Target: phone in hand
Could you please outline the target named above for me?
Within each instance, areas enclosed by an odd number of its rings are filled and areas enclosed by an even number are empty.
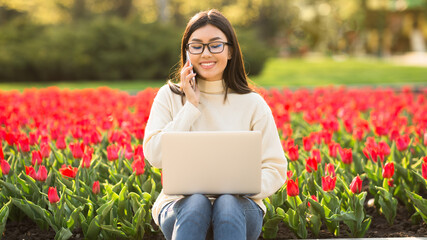
[[[195,77],[193,77],[190,82],[190,86],[191,85],[194,90],[196,86]],[[188,61],[190,66],[192,66],[192,64],[189,56],[189,52],[187,51],[186,50],[186,55],[187,61]],[[192,75],[194,73],[192,69],[191,72]]]

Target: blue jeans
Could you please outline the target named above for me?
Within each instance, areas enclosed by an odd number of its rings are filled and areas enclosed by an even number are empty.
[[[171,203],[170,203],[163,208],[159,216],[160,227],[166,239],[173,239],[177,240],[182,239],[203,239],[210,238],[223,240],[228,239],[238,240],[239,239],[258,239],[262,229],[263,217],[263,211],[254,201],[248,198],[234,195],[222,195],[217,198],[212,205],[210,200],[206,196],[199,194],[195,194]]]

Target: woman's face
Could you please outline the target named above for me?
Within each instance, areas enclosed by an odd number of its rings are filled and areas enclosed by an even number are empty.
[[[208,46],[205,45],[204,48],[199,45],[194,46],[197,48],[190,49],[190,54],[189,54],[191,62],[197,75],[196,77],[204,80],[211,81],[219,80],[223,79],[223,73],[226,67],[228,59],[231,58],[231,53],[228,44],[224,44],[224,50],[220,53],[212,53],[209,51]],[[198,43],[208,44],[209,43],[216,43],[211,45],[211,51],[216,52],[215,48],[220,49],[221,42],[227,42],[228,40],[223,32],[215,26],[209,24],[205,26],[198,29],[192,33],[189,39],[189,44]],[[195,52],[199,49],[204,51],[200,54],[192,54],[191,51]]]

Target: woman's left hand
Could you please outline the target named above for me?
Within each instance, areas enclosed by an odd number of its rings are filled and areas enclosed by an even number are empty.
[[[197,75],[194,73],[190,73],[194,66],[190,66],[188,62],[184,65],[184,66],[181,72],[181,90],[183,90],[185,94],[187,100],[195,106],[198,107],[200,94],[200,90],[199,90],[197,85],[194,81],[194,89],[191,83],[192,79]]]

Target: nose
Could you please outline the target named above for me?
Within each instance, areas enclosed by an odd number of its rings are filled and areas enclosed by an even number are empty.
[[[202,57],[210,57],[212,55],[210,51],[209,52],[209,47],[206,45],[204,48],[202,53],[201,54]]]

